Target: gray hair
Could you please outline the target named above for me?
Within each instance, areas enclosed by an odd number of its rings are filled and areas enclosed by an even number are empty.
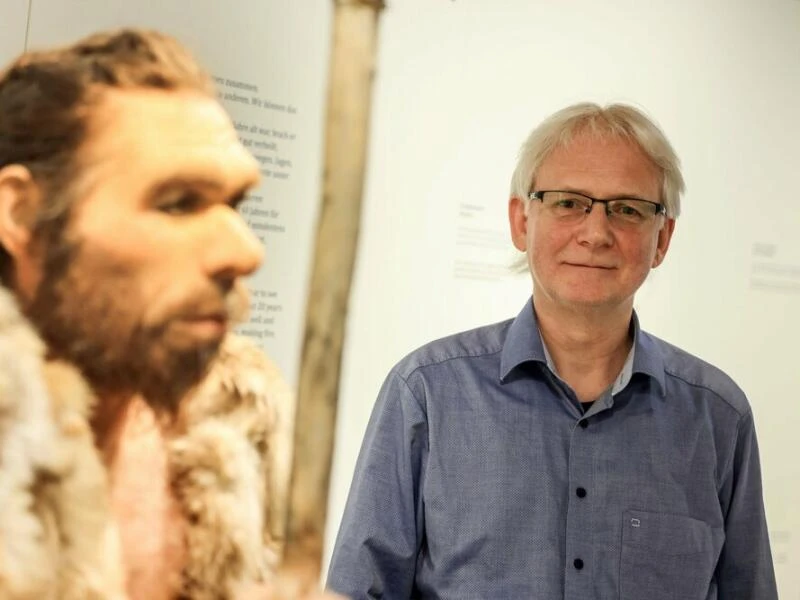
[[[680,168],[680,160],[661,129],[645,114],[632,106],[621,104],[612,104],[602,107],[593,103],[579,103],[560,110],[549,117],[533,130],[521,147],[511,183],[511,196],[522,199],[527,205],[529,192],[533,190],[538,170],[549,155],[557,148],[567,145],[577,134],[585,132],[600,136],[609,135],[632,141],[637,144],[661,172],[662,201],[665,205],[668,217],[675,218],[680,214],[680,203],[685,184]]]

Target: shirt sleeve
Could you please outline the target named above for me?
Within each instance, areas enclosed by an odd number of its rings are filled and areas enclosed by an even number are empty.
[[[777,591],[762,494],[761,472],[758,447],[752,414],[748,412],[740,421],[731,465],[722,484],[725,514],[725,541],[717,568],[718,600],[778,600]]]
[[[428,450],[427,421],[425,412],[405,380],[394,370],[383,385],[372,413],[357,462],[354,476],[332,556],[327,583],[328,588],[355,600],[379,598],[386,600],[407,600],[412,597],[417,558],[424,534],[424,522],[421,507],[421,482]]]

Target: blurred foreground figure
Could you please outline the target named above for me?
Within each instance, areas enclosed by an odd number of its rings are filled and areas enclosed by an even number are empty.
[[[0,370],[0,599],[76,599],[269,598],[281,549],[290,444],[289,393],[272,363],[253,345],[230,334],[230,327],[245,316],[248,302],[241,279],[260,266],[263,250],[235,209],[258,179],[257,164],[240,143],[207,75],[177,42],[157,33],[129,30],[92,36],[66,48],[23,55],[0,76]]]

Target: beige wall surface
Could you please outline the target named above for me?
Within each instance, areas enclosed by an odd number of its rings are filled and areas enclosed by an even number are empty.
[[[28,19],[29,0],[1,0],[0,5],[0,62],[1,68],[18,55],[24,50],[26,31]]]

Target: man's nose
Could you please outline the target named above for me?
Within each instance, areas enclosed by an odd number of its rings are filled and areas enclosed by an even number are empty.
[[[211,276],[235,278],[252,274],[261,264],[264,257],[264,250],[260,240],[256,237],[242,217],[234,210],[227,206],[221,206],[214,210],[217,214],[208,236],[210,240],[206,247],[202,248],[205,269]]]
[[[613,243],[613,237],[608,217],[606,212],[607,208],[607,204],[600,202],[594,202],[581,224],[579,231],[578,240],[582,243],[594,245],[607,245]]]

